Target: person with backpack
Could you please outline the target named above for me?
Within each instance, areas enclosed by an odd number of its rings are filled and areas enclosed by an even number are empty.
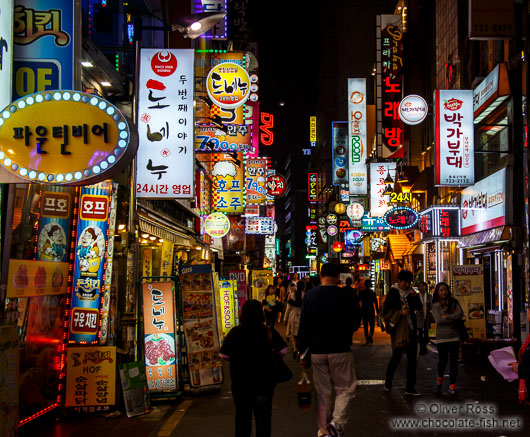
[[[417,330],[416,311],[422,310],[422,304],[416,293],[412,292],[411,285],[413,278],[413,274],[409,271],[403,270],[397,275],[398,282],[392,286],[384,302],[383,309],[383,316],[385,320],[387,332],[391,335],[392,341],[392,356],[387,367],[384,387],[385,391],[391,391],[393,379],[396,370],[404,353],[407,357],[406,384],[405,395],[410,396],[422,396],[415,388],[416,382],[416,369],[417,365],[416,360],[418,339],[417,341]],[[400,338],[397,337],[399,332]]]

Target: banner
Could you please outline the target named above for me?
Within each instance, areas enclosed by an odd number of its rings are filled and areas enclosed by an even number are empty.
[[[348,185],[349,171],[348,160],[349,162],[348,131],[348,122],[332,122],[332,139],[333,143],[332,148],[332,157],[333,185],[340,185],[344,188]]]
[[[453,285],[454,295],[460,303],[463,309],[466,327],[472,329],[472,338],[486,339],[486,311],[484,297],[484,282],[483,265],[462,265],[453,267]]]
[[[219,291],[221,311],[221,318],[220,322],[221,326],[221,331],[224,339],[235,323],[236,309],[234,295],[237,288],[237,282],[234,280],[219,280]]]
[[[49,295],[55,295],[68,293],[68,280],[70,263],[64,262],[56,262],[50,263],[43,261],[9,259],[9,270],[7,288],[7,298]]]
[[[193,108],[194,76],[193,67],[194,51],[190,49],[169,50],[165,49],[141,49],[140,72],[138,88],[138,126],[139,145],[137,155],[137,197],[156,198],[192,198],[194,194],[194,129]]]
[[[243,214],[245,205],[244,169],[243,152],[235,152],[226,154],[222,153],[205,154],[203,153],[197,154],[197,157],[208,170],[212,178],[212,210],[215,212],[221,212],[227,214]]]
[[[142,250],[142,276],[147,277],[148,277],[152,276],[153,270],[152,271],[153,265],[153,250],[149,247],[144,247]]]
[[[66,390],[65,407],[86,407],[93,406],[98,407],[111,406],[115,405],[116,369],[116,347],[111,347],[96,346],[92,347],[69,347],[67,351]]]
[[[69,331],[69,343],[76,343],[85,342],[90,343],[98,341],[98,333],[100,325],[100,312],[101,294],[104,290],[103,278],[106,266],[106,253],[108,233],[108,226],[112,184],[109,180],[99,184],[82,187],[80,191],[79,210],[76,236],[77,236],[73,277],[73,285]]]
[[[6,108],[11,102],[12,81],[13,53],[13,8],[14,0],[0,0],[0,108]]]
[[[366,161],[368,154],[367,121],[366,96],[366,79],[355,79],[349,78],[348,83],[348,146],[349,168],[349,190],[350,194],[357,195],[367,194],[367,174]]]
[[[246,200],[247,204],[263,204],[267,202],[267,188],[266,186],[267,172],[269,165],[269,158],[257,158],[247,159],[245,169],[245,180]]]
[[[269,285],[273,285],[273,274],[271,270],[253,270],[251,274],[252,295],[252,299],[256,299],[260,301],[260,302],[265,299],[265,295],[266,289]]]
[[[81,27],[77,25],[76,19],[81,20],[78,16],[80,5],[73,0],[34,0],[30,1],[16,0],[15,3],[13,32],[14,36],[13,65],[13,86],[12,99],[15,100],[23,96],[41,91],[62,89],[67,90],[78,89],[75,77],[81,57],[75,48],[79,44],[78,35],[81,31]],[[5,8],[2,3],[2,13],[7,12],[7,17],[11,14],[9,6]],[[8,28],[0,27],[2,33]]]
[[[436,160],[435,186],[468,186],[474,184],[474,129],[473,90],[435,90],[434,96],[435,116]]]
[[[382,195],[386,187],[385,180],[388,174],[395,180],[396,174],[396,162],[386,162],[382,163],[370,163],[370,217],[382,217],[391,207],[389,195]]]
[[[177,386],[176,351],[174,316],[174,282],[155,282],[142,284],[144,327],[144,343],[147,385],[149,391],[162,392],[168,392],[175,391]]]
[[[172,274],[173,261],[174,247],[174,243],[170,241],[164,240],[161,247],[161,259],[160,272],[160,276],[171,276]]]

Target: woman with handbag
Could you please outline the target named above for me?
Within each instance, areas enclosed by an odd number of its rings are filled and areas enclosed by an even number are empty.
[[[441,282],[436,285],[432,302],[432,311],[436,324],[436,340],[438,352],[438,375],[436,387],[436,391],[441,391],[443,383],[443,378],[446,365],[449,359],[449,365],[450,383],[449,394],[453,395],[456,394],[456,382],[458,366],[458,358],[461,336],[459,333],[457,324],[463,322],[463,311],[461,306],[457,299],[453,298],[449,287],[446,283]]]
[[[247,300],[242,308],[240,318],[240,325],[233,328],[228,333],[220,350],[221,359],[230,360],[230,372],[232,383],[232,394],[236,410],[235,423],[235,437],[250,437],[252,432],[252,415],[254,414],[256,425],[256,437],[270,437],[271,432],[272,401],[274,389],[280,376],[274,373],[277,363],[285,365],[279,362],[287,352],[287,345],[280,335],[275,329],[264,325],[264,317],[261,303],[256,300]]]
[[[299,325],[302,303],[302,297],[306,284],[303,280],[297,282],[295,287],[289,287],[294,288],[294,292],[290,294],[288,302],[289,310],[287,322],[287,327],[286,336],[291,338],[293,349],[293,359],[298,360],[299,353],[296,348],[296,344],[298,340],[298,335]]]
[[[518,362],[509,363],[513,371],[518,374],[519,382],[519,389],[518,393],[519,403],[524,404],[530,404],[530,336],[529,334],[518,352]],[[530,321],[530,308],[527,302],[526,309],[527,321]]]

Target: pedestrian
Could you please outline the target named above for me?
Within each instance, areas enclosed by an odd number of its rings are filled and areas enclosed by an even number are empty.
[[[265,319],[267,326],[274,328],[278,313],[278,298],[276,294],[276,290],[273,285],[269,285],[266,289],[265,294],[265,298],[262,302]]]
[[[398,323],[402,318],[406,318],[406,326],[408,330],[409,343],[401,347],[393,347],[392,356],[387,366],[385,383],[384,387],[385,391],[390,391],[392,388],[393,377],[404,353],[407,357],[406,384],[405,394],[409,396],[422,396],[415,388],[416,382],[416,364],[417,344],[416,321],[415,312],[421,310],[421,302],[416,294],[411,292],[411,283],[413,279],[412,272],[405,270],[401,270],[397,276],[398,282],[391,287],[384,302],[383,309],[383,315],[386,321],[393,314],[398,314]],[[396,330],[390,331],[391,336],[395,336]]]
[[[380,313],[376,294],[371,288],[371,280],[367,279],[364,282],[364,286],[359,293],[359,300],[361,307],[361,314],[363,323],[365,339],[366,340],[365,345],[373,344],[373,338],[375,327],[375,315]]]
[[[519,391],[518,395],[520,403],[530,404],[530,336],[529,334],[518,352],[518,361],[510,363],[510,365],[513,371],[518,374],[519,382]],[[526,309],[527,321],[530,321],[530,308],[526,302]]]
[[[424,355],[428,353],[427,346],[429,338],[428,332],[430,326],[432,306],[432,295],[428,291],[428,285],[424,282],[419,282],[418,287],[419,292],[418,296],[422,304],[422,310],[417,312],[416,316],[417,318],[417,325],[419,348],[419,354]]]
[[[288,302],[289,308],[290,308],[287,321],[287,327],[286,336],[291,338],[293,349],[293,359],[297,360],[300,355],[298,349],[297,351],[296,343],[298,339],[299,324],[304,290],[306,285],[304,281],[298,281],[293,293]]]
[[[287,345],[278,332],[273,328],[264,326],[264,317],[261,303],[256,300],[247,300],[241,309],[240,325],[231,329],[227,335],[220,350],[220,357],[230,362],[230,371],[232,386],[232,395],[235,406],[235,437],[250,437],[252,432],[252,415],[254,414],[256,426],[256,437],[271,437],[272,401],[275,386],[274,375],[271,370],[273,366],[273,353],[279,353],[284,356],[287,352]]]
[[[354,396],[356,384],[355,366],[351,348],[353,333],[358,329],[360,321],[359,309],[356,304],[354,294],[337,286],[340,270],[338,265],[326,262],[321,269],[321,285],[307,292],[303,301],[300,322],[298,349],[303,355],[309,349],[313,371],[313,377],[317,394],[316,399],[316,411],[318,431],[318,436],[341,436],[348,419],[347,408],[350,401]],[[305,362],[301,361],[303,367]]]
[[[436,338],[438,353],[438,375],[436,387],[437,392],[442,390],[445,368],[449,359],[449,367],[450,383],[449,394],[456,395],[456,382],[458,367],[458,358],[460,346],[460,338],[459,333],[455,325],[455,320],[462,320],[463,316],[463,311],[461,306],[457,299],[453,298],[448,284],[440,281],[435,288],[432,301],[432,308],[434,319],[436,323]]]

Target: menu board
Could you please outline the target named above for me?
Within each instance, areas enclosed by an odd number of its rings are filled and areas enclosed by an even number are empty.
[[[182,300],[184,333],[186,340],[191,386],[196,387],[222,383],[222,364],[219,354],[219,341],[215,317],[212,271],[211,265],[204,265],[182,266],[180,272],[180,281]]]
[[[471,328],[473,338],[486,338],[486,313],[484,297],[484,274],[482,264],[472,264],[470,265],[462,265],[454,266],[452,270],[453,280],[453,288],[455,292],[455,296],[461,304],[464,314],[464,318],[467,328]]]

